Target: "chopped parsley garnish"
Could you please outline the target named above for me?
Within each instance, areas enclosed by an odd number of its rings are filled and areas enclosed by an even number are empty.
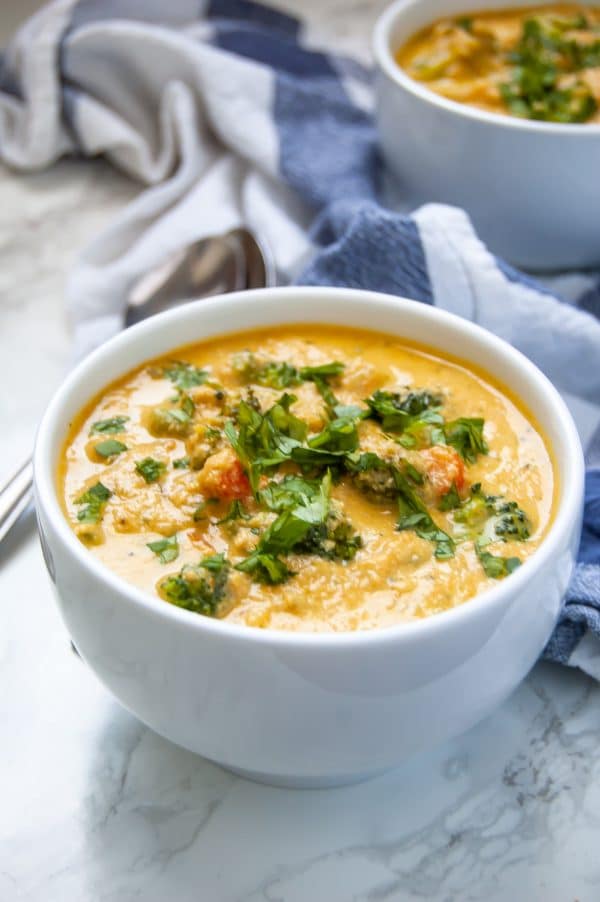
[[[335,408],[338,402],[329,384],[329,379],[340,375],[345,370],[345,365],[337,360],[329,363],[313,366],[307,366],[298,368],[286,362],[270,361],[261,362],[251,352],[234,356],[233,365],[235,370],[245,383],[253,383],[275,389],[281,390],[300,385],[304,381],[312,381],[330,409]]]
[[[386,432],[399,433],[398,443],[409,449],[418,449],[436,444],[448,444],[453,446],[468,463],[474,463],[478,454],[486,454],[488,449],[483,436],[484,420],[480,418],[460,418],[446,423],[440,412],[442,401],[441,397],[428,391],[410,391],[404,396],[397,393],[377,390],[366,402],[369,408],[371,417],[378,420]]]
[[[246,573],[250,575],[258,582],[275,585],[284,582],[294,574],[281,559],[274,554],[256,551],[235,566],[235,569]]]
[[[161,563],[165,564],[173,561],[178,557],[179,549],[177,535],[168,538],[164,538],[147,544],[148,548],[157,555]]]
[[[479,540],[479,558],[488,561],[485,543],[498,539],[528,535],[524,514],[510,502],[478,495],[476,490],[463,502],[454,483],[439,501],[439,508],[458,529],[451,535],[439,526],[421,495],[426,476],[409,461],[385,460],[375,453],[360,450],[359,422],[367,416],[377,421],[384,431],[395,433],[400,444],[418,449],[436,444],[451,444],[468,464],[488,451],[483,435],[484,419],[463,417],[446,423],[441,412],[442,396],[427,390],[412,390],[401,393],[376,390],[363,407],[355,404],[339,405],[328,381],[341,375],[345,366],[337,361],[315,367],[298,368],[286,362],[260,361],[249,353],[236,361],[237,371],[250,386],[222,430],[249,478],[256,503],[277,515],[263,532],[254,526],[252,530],[258,537],[254,551],[233,566],[258,581],[274,585],[285,581],[295,574],[289,555],[310,554],[333,560],[350,561],[364,544],[350,522],[330,507],[331,482],[346,473],[354,476],[357,486],[373,496],[394,498],[398,506],[397,530],[410,530],[434,545],[434,554],[440,561],[454,556],[456,541]],[[252,383],[283,389],[307,380],[314,382],[327,404],[330,420],[319,433],[309,436],[308,423],[291,413],[296,396],[285,391],[265,413],[252,391]],[[250,518],[239,500],[234,500],[218,525]],[[193,514],[194,521],[205,519],[206,501]],[[271,475],[284,463],[288,471],[283,476]],[[186,415],[182,407],[184,393],[181,389],[177,411]],[[295,463],[300,472],[288,472]]]
[[[106,504],[113,493],[105,486],[100,482],[98,482],[87,490],[75,500],[75,505],[85,505],[77,514],[78,520],[82,523],[97,523],[101,518]]]
[[[173,460],[173,469],[188,469],[190,465],[190,460],[189,456],[184,456],[184,457]]]
[[[345,369],[345,364],[339,361],[334,361],[329,363],[313,366],[305,366],[300,369],[300,378],[303,380],[313,380],[317,378],[327,378],[341,375]]]
[[[395,496],[397,500],[399,515],[397,530],[412,530],[420,537],[435,544],[435,556],[439,559],[451,558],[456,550],[453,539],[437,525],[431,516],[426,505],[412,485],[421,484],[424,478],[411,464],[404,463],[404,472],[394,465],[384,460],[371,451],[366,453],[352,455],[345,461],[348,471],[359,475],[367,473],[373,474],[373,480],[366,483],[367,487],[372,487],[376,493]]]
[[[489,449],[483,437],[484,420],[480,418],[459,418],[445,424],[443,428],[446,443],[454,448],[467,463],[474,463],[479,454],[487,454]]]
[[[484,550],[484,546],[476,541],[475,546],[476,553],[485,573],[489,578],[498,579],[502,579],[509,575],[521,565],[520,559],[516,557],[511,557],[507,558],[494,555],[489,552]]]
[[[511,80],[500,85],[500,94],[509,112],[518,117],[562,123],[578,123],[587,121],[597,110],[597,102],[590,88],[577,74],[582,69],[600,66],[600,39],[579,41],[565,32],[587,27],[587,20],[574,24],[574,20],[562,20],[557,17],[535,17],[524,20],[520,41],[509,55],[509,61],[514,65]]]
[[[216,574],[220,573],[229,566],[224,554],[222,553],[204,557],[200,562],[200,566],[205,569]]]
[[[359,442],[356,421],[356,417],[339,417],[328,423],[323,430],[308,441],[309,448],[323,450],[333,452],[352,452],[356,450]]]
[[[163,369],[163,376],[173,382],[181,391],[186,391],[192,388],[203,384],[209,379],[209,372],[199,368],[188,362],[174,361]]]
[[[158,481],[165,472],[166,470],[166,464],[150,457],[135,462],[135,470],[142,476],[146,483],[150,484]]]
[[[271,361],[261,362],[250,351],[234,356],[232,363],[234,369],[245,383],[253,383],[279,390],[299,385],[301,380],[298,369],[286,362]]]
[[[224,429],[225,434],[247,471],[253,491],[257,491],[259,477],[264,470],[277,465],[291,456],[292,449],[300,446],[307,436],[307,424],[290,413],[290,406],[296,399],[294,395],[284,394],[264,415],[255,410],[245,401],[240,402],[237,415],[237,432],[232,421],[226,423]]]
[[[389,464],[380,457],[375,452],[366,452],[358,453],[358,452],[347,456],[345,461],[347,469],[352,473],[363,473],[379,469],[389,470]]]
[[[400,445],[408,449],[420,449],[430,447],[436,444],[446,444],[443,428],[444,420],[437,408],[431,408],[411,418],[397,440]]]
[[[326,522],[329,511],[329,498],[331,486],[331,474],[328,470],[318,487],[318,491],[300,492],[290,492],[290,499],[289,503],[261,536],[255,550],[248,558],[236,565],[236,569],[251,573],[260,580],[270,582],[282,582],[293,574],[280,559],[280,554],[287,554],[297,549],[305,539],[311,527]]]
[[[241,519],[245,520],[250,519],[250,515],[245,510],[240,500],[237,499],[232,501],[227,514],[221,520],[217,521],[218,524],[222,524],[235,521]]]
[[[366,400],[371,416],[381,422],[384,431],[402,433],[428,412],[436,413],[442,402],[442,398],[428,391],[410,391],[404,395],[393,392],[378,390]],[[436,422],[444,422],[440,416]]]
[[[113,434],[120,433],[125,431],[125,423],[131,419],[127,416],[116,416],[111,418],[100,420],[93,423],[90,429],[90,435],[95,433],[102,434]]]
[[[158,589],[162,597],[170,603],[196,613],[208,616],[216,616],[219,604],[225,596],[230,565],[223,554],[219,554],[202,558],[198,565],[185,565],[178,574],[169,576],[162,580],[159,584]]]
[[[113,458],[127,450],[127,446],[121,442],[115,439],[106,439],[94,446],[95,453],[104,458]]]
[[[453,482],[448,492],[441,497],[439,504],[439,510],[445,512],[459,507],[461,503],[461,499],[454,482]]]
[[[308,505],[320,492],[320,483],[316,480],[308,480],[303,477],[294,475],[287,475],[280,482],[272,481],[265,487],[259,491],[259,501],[273,511],[281,512],[300,504]]]
[[[338,361],[316,366],[309,366],[301,368],[300,373],[300,378],[305,381],[312,381],[325,402],[330,414],[338,415],[336,410],[340,405],[331,387],[329,380],[342,374],[345,368],[344,364]]]
[[[425,504],[411,486],[404,475],[394,467],[393,474],[394,481],[398,494],[399,517],[397,525],[398,530],[412,530],[420,537],[435,544],[435,557],[439,559],[447,559],[453,557],[455,552],[455,545],[453,539],[434,522]]]

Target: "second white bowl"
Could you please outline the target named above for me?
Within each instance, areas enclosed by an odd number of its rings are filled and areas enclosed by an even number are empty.
[[[413,207],[432,200],[466,208],[479,234],[492,251],[521,267],[544,270],[600,265],[598,222],[600,206],[600,124],[565,125],[531,121],[490,113],[443,98],[409,77],[394,60],[394,52],[420,29],[439,18],[473,10],[498,9],[498,0],[399,0],[384,12],[374,30],[374,53],[377,66],[376,96],[378,128],[385,161],[398,180],[403,200]],[[531,6],[531,0],[510,0],[506,6]]]

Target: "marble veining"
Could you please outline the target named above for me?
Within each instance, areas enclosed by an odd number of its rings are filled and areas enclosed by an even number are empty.
[[[30,515],[0,550],[0,749],[0,901],[5,902],[125,902],[129,900],[195,902],[373,902],[380,900],[433,900],[437,902],[596,902],[600,897],[600,687],[580,673],[540,664],[500,710],[466,735],[374,781],[349,788],[298,792],[259,786],[236,777],[155,735],[116,704],[69,648],[68,638],[56,611]],[[37,421],[68,363],[69,337],[62,297],[65,275],[76,253],[139,188],[101,162],[68,160],[47,172],[25,177],[0,171],[0,478],[30,447]],[[312,28],[366,54],[369,24],[384,3],[287,0],[284,8],[311,13]]]

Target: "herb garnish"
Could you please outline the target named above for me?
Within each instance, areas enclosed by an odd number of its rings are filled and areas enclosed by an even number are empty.
[[[150,457],[135,462],[135,470],[142,476],[146,483],[150,484],[158,481],[166,470],[166,464]]]
[[[463,417],[446,423],[443,428],[446,443],[454,448],[467,463],[474,463],[479,454],[487,454],[489,449],[483,437],[484,420],[480,418],[467,418]]]
[[[270,361],[260,362],[252,353],[248,352],[237,356],[233,360],[233,367],[243,380],[247,383],[252,383],[280,390],[300,385],[303,381],[312,381],[324,400],[327,406],[332,410],[337,406],[338,402],[329,384],[329,379],[341,375],[345,368],[343,363],[336,361],[314,366],[307,366],[298,368],[286,362]]]
[[[312,449],[318,449],[333,452],[352,452],[356,450],[359,442],[356,421],[356,417],[351,416],[349,417],[338,417],[327,424],[323,430],[308,441],[308,447]]]
[[[260,536],[255,550],[234,567],[262,582],[278,584],[294,575],[284,557],[290,554],[310,553],[333,559],[350,560],[363,543],[350,524],[330,511],[329,496],[332,478],[346,472],[356,477],[358,486],[375,495],[395,498],[398,505],[398,530],[410,530],[434,545],[434,555],[442,561],[455,555],[455,540],[478,539],[480,560],[488,561],[484,547],[489,530],[493,528],[495,539],[525,535],[522,513],[513,503],[489,497],[478,498],[476,489],[464,503],[454,483],[440,500],[439,511],[452,513],[452,520],[459,528],[455,537],[439,527],[417,489],[424,483],[424,475],[407,460],[398,465],[373,453],[360,451],[358,422],[368,416],[378,421],[384,430],[399,434],[398,441],[409,447],[449,443],[469,464],[488,451],[483,435],[484,419],[462,417],[445,423],[441,413],[442,397],[428,390],[400,392],[375,391],[364,407],[338,404],[327,382],[319,389],[326,401],[331,419],[319,433],[308,438],[308,425],[290,411],[296,397],[285,392],[265,414],[251,398],[240,402],[233,420],[227,422],[223,431],[248,474],[256,501],[278,515]],[[327,380],[342,373],[343,365],[335,361],[320,367],[295,369],[290,363],[286,369],[258,363],[253,357],[245,358],[245,375],[268,380],[274,385],[281,374],[287,384],[295,379]],[[299,465],[303,475],[289,474],[262,485],[266,472],[286,462]],[[242,507],[235,503],[221,522],[228,522],[244,516]],[[498,569],[500,565],[486,563],[488,569]],[[469,521],[475,517],[477,528]]]
[[[418,536],[435,544],[435,557],[439,559],[447,559],[453,557],[455,552],[455,545],[453,539],[434,522],[425,504],[410,485],[406,477],[395,467],[392,473],[398,496],[399,519],[397,525],[398,530],[413,530]]]
[[[301,381],[298,369],[286,362],[271,361],[261,362],[250,352],[235,355],[232,361],[233,368],[245,383],[252,383],[280,390],[298,385]]]
[[[255,578],[271,583],[283,581],[293,574],[280,559],[279,555],[289,553],[304,541],[311,527],[326,522],[329,511],[329,500],[331,485],[331,474],[328,469],[317,490],[289,491],[288,500],[282,512],[261,536],[255,550],[248,558],[236,565],[236,569],[252,573]],[[279,503],[283,502],[283,496],[279,496]]]
[[[173,469],[188,469],[190,465],[190,460],[189,456],[184,456],[184,457],[173,460]]]
[[[307,424],[290,413],[290,406],[296,399],[294,395],[284,394],[265,414],[261,414],[244,401],[240,402],[237,415],[237,432],[232,421],[226,423],[224,429],[225,434],[246,469],[253,490],[256,495],[259,476],[264,470],[277,465],[291,456],[292,449],[301,445],[307,434]]]
[[[403,432],[416,421],[423,418],[424,413],[434,410],[436,413],[442,402],[441,397],[428,391],[415,392],[411,390],[405,395],[393,392],[377,390],[366,401],[372,417],[380,421],[384,430],[388,432]],[[433,422],[443,422],[441,417]]]
[[[397,530],[412,530],[420,537],[435,544],[435,556],[439,559],[451,558],[456,550],[453,539],[437,525],[431,516],[426,505],[410,483],[419,485],[423,480],[422,475],[409,464],[404,464],[404,473],[396,466],[384,460],[371,451],[357,455],[350,455],[346,461],[347,470],[356,474],[375,473],[374,485],[380,493],[396,496],[400,515],[397,524]]]
[[[179,553],[179,547],[177,537],[175,534],[174,536],[157,540],[151,543],[147,543],[147,547],[159,557],[160,562],[164,564],[169,563],[176,559]]]
[[[209,372],[199,368],[188,362],[174,361],[166,367],[165,367],[162,374],[184,392],[192,388],[203,384],[209,379]]]
[[[510,112],[518,117],[562,123],[575,123],[584,122],[592,116],[597,108],[597,101],[587,84],[575,75],[579,70],[600,65],[600,40],[589,42],[581,42],[564,34],[569,30],[588,27],[584,17],[577,20],[561,20],[557,18],[534,17],[524,21],[520,40],[515,49],[509,56],[509,61],[515,65],[510,82],[500,85],[501,96]],[[566,85],[565,76],[572,76]]]
[[[487,577],[495,579],[502,579],[509,575],[521,565],[521,560],[516,557],[507,558],[494,555],[484,550],[484,546],[477,542],[474,544],[477,555]]]
[[[74,500],[76,505],[86,505],[77,514],[78,520],[83,523],[97,523],[101,518],[106,504],[113,493],[105,486],[100,482],[98,482]]]
[[[445,512],[459,507],[461,503],[461,499],[457,489],[455,483],[453,482],[448,492],[441,497],[439,504],[439,510]]]
[[[255,551],[251,555],[235,566],[235,569],[249,574],[258,582],[274,585],[284,582],[294,574],[281,559],[274,554],[265,552]]]
[[[222,524],[235,521],[235,520],[242,519],[246,520],[250,519],[250,514],[247,513],[239,499],[236,499],[231,502],[228,512],[222,519],[217,521],[217,524]]]
[[[107,439],[93,446],[95,451],[99,456],[107,459],[115,457],[127,450],[127,446],[121,442],[115,439]]]
[[[340,405],[331,387],[329,380],[342,374],[345,368],[344,364],[338,361],[334,361],[330,363],[314,366],[309,366],[301,368],[300,373],[300,379],[313,382],[317,390],[324,400],[330,414],[338,415],[335,411]]]
[[[90,435],[95,433],[104,434],[111,434],[120,433],[125,431],[125,423],[131,419],[127,416],[116,416],[114,417],[97,421],[93,423],[90,429]]]

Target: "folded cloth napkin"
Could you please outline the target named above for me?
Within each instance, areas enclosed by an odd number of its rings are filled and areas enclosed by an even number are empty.
[[[103,156],[147,187],[80,256],[69,281],[68,296],[78,357],[122,328],[128,288],[151,266],[188,242],[246,223],[271,247],[280,280],[368,288],[411,297],[476,321],[526,353],[562,391],[600,403],[600,283],[598,277],[570,274],[545,286],[495,258],[479,241],[465,212],[442,205],[427,205],[407,216],[386,208],[378,184],[381,172],[371,114],[370,73],[353,59],[312,49],[302,22],[275,9],[242,0],[94,0],[55,0],[25,24],[0,60],[0,155],[5,162],[21,170],[45,167],[65,153]],[[579,666],[600,679],[600,452],[587,473],[585,522],[578,568],[567,595],[561,619],[545,653],[552,660]]]

